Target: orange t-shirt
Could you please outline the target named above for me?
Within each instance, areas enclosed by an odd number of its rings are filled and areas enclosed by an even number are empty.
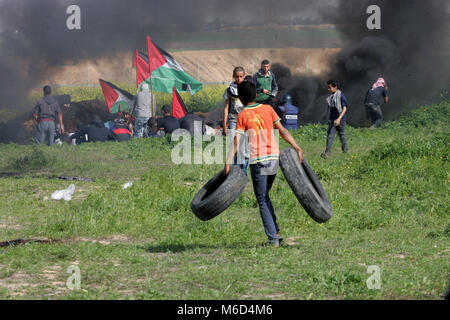
[[[281,120],[270,105],[257,104],[247,106],[238,114],[236,132],[247,135],[250,147],[250,164],[256,163],[262,161],[277,159],[279,158],[279,149],[277,141],[279,135],[275,135],[274,128],[275,123]]]

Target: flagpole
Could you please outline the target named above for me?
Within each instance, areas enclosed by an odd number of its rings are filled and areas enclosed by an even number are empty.
[[[156,115],[154,113],[154,104],[155,98],[153,94],[153,90],[152,77],[152,72],[150,75],[150,81],[151,103],[151,112],[153,119],[153,121],[155,121],[155,117]]]
[[[153,90],[152,75],[151,62],[150,45],[150,41],[151,41],[149,36],[147,36],[147,47],[148,61],[150,77],[150,83],[151,101],[151,114],[153,118],[153,120],[155,120],[154,117],[155,117],[154,112],[154,101]]]

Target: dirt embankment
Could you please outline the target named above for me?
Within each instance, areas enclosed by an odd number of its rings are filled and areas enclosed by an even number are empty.
[[[195,50],[171,52],[174,57],[187,72],[200,81],[206,83],[226,83],[231,81],[233,67],[238,66],[243,66],[248,74],[253,74],[259,69],[260,63],[263,59],[267,59],[274,63],[279,63],[290,68],[293,74],[316,74],[327,71],[329,60],[339,49],[330,48],[318,49],[292,48],[283,48],[281,49],[239,49],[217,50]],[[92,85],[98,85],[99,78],[118,83],[135,81],[135,71],[132,67],[132,53],[124,53],[88,61],[68,62],[64,65],[52,67],[47,70],[47,74],[43,78],[43,84],[48,83],[55,86]]]

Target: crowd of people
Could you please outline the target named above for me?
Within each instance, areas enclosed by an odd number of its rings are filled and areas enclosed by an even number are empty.
[[[267,239],[267,245],[277,247],[283,239],[269,195],[277,172],[280,152],[273,130],[277,129],[281,137],[295,149],[301,163],[303,159],[303,152],[292,136],[289,130],[297,130],[299,122],[299,108],[293,104],[292,96],[288,94],[283,95],[280,106],[276,104],[278,86],[268,60],[263,60],[260,69],[253,77],[246,75],[243,67],[235,67],[232,74],[233,80],[222,96],[225,101],[222,124],[223,132],[232,142],[232,147],[227,156],[224,173],[229,174],[231,165],[240,166],[246,176],[250,170],[254,190]],[[70,141],[74,144],[112,140],[127,141],[133,137],[138,138],[170,134],[180,128],[186,129],[191,135],[203,135],[206,131],[204,119],[190,112],[178,119],[172,115],[170,106],[164,105],[161,109],[162,117],[155,117],[156,111],[148,85],[144,84],[134,99],[130,112],[123,112],[113,121],[103,123],[98,115],[94,115],[91,122],[69,137]],[[324,119],[329,113],[326,148],[321,157],[327,158],[331,155],[332,143],[337,132],[340,137],[342,151],[346,154],[349,150],[347,143],[345,130],[347,118],[348,102],[337,81],[329,80],[327,84],[330,95],[325,99],[328,107]],[[51,87],[44,86],[44,98],[39,101],[34,110],[34,117],[38,123],[36,138],[38,144],[43,143],[48,135],[48,145],[53,144],[55,134],[63,135],[64,129],[62,115],[59,105],[51,95]],[[379,127],[382,122],[382,114],[379,100],[384,97],[384,103],[388,102],[387,84],[383,78],[379,78],[367,92],[364,103],[366,111],[372,122],[371,128]],[[54,125],[57,120],[59,126]]]
[[[94,115],[89,123],[80,128],[77,132],[64,135],[65,129],[63,123],[61,108],[56,100],[51,96],[51,89],[48,85],[44,87],[44,96],[35,106],[33,114],[37,124],[35,141],[38,145],[47,142],[50,146],[56,141],[65,139],[68,143],[77,144],[88,142],[98,142],[112,140],[122,142],[134,138],[156,137],[172,133],[179,128],[186,129],[191,135],[208,133],[204,118],[189,112],[182,118],[178,119],[171,115],[171,109],[169,105],[164,105],[160,110],[162,116],[156,116],[157,110],[148,84],[144,83],[134,98],[131,110],[119,112],[115,121],[103,122],[98,115]],[[271,63],[267,60],[262,60],[260,69],[252,76],[246,74],[243,67],[235,67],[232,76],[233,80],[225,91],[223,97],[225,103],[220,130],[225,136],[231,131],[233,136],[236,129],[238,116],[245,108],[238,94],[238,85],[245,81],[253,83],[256,89],[255,103],[271,106],[279,117],[283,126],[290,131],[298,129],[300,117],[300,109],[294,103],[291,94],[284,94],[281,99],[281,104],[277,103],[278,86],[275,75],[271,70]],[[328,106],[326,115],[329,114],[326,147],[321,156],[327,159],[331,154],[331,150],[334,138],[337,132],[340,139],[342,151],[347,154],[348,150],[345,129],[347,119],[348,105],[347,99],[341,89],[338,81],[331,80],[327,83],[330,94],[326,100]],[[364,102],[367,116],[372,122],[371,129],[379,127],[382,123],[382,114],[380,103],[381,98],[388,104],[388,88],[384,78],[379,78],[367,92]],[[196,121],[202,125],[195,125]]]

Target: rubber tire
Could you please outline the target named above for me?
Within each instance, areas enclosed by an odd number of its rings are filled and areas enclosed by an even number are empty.
[[[332,208],[327,196],[318,178],[305,158],[301,164],[297,153],[293,148],[288,148],[281,151],[280,156],[280,166],[285,177],[290,187],[300,203],[313,220],[320,223],[328,221],[332,216]]]
[[[191,209],[198,218],[204,221],[212,219],[227,209],[240,195],[243,191],[247,183],[247,177],[241,168],[237,166],[231,166],[229,174],[226,176],[223,170],[217,174],[200,189],[191,202]]]

